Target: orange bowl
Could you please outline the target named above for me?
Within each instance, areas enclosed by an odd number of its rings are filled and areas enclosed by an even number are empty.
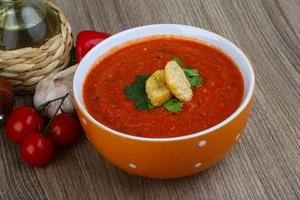
[[[129,173],[147,177],[164,179],[181,177],[190,175],[204,170],[213,165],[232,149],[236,142],[240,137],[245,127],[248,118],[253,96],[255,81],[253,69],[248,59],[241,50],[232,43],[220,36],[208,31],[194,27],[182,25],[168,24],[160,24],[156,25],[149,25],[131,29],[117,34],[107,39],[92,49],[84,58],[81,62],[75,74],[73,84],[73,89],[76,108],[80,121],[88,139],[99,152],[108,160],[115,165]],[[119,132],[108,127],[95,120],[88,112],[83,102],[82,92],[84,80],[94,63],[111,49],[126,42],[145,37],[155,35],[174,35],[187,37],[197,39],[216,46],[221,49],[234,60],[242,74],[244,82],[244,94],[242,103],[234,113],[222,122],[206,130],[192,134],[178,137],[166,138],[147,138],[129,135]]]

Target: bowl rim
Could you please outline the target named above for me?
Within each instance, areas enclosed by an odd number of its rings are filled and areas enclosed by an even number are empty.
[[[113,35],[91,49],[79,64],[74,75],[72,88],[73,92],[73,97],[79,109],[81,110],[82,114],[99,127],[112,134],[129,139],[138,140],[148,142],[168,142],[173,141],[184,140],[193,138],[205,135],[214,131],[226,125],[238,116],[247,106],[250,102],[252,98],[254,92],[255,82],[255,76],[254,72],[253,67],[247,56],[232,42],[225,38],[217,34],[204,29],[192,26],[179,24],[150,24],[152,25],[147,25],[131,28]],[[202,131],[186,135],[166,138],[151,138],[131,135],[129,134],[123,133],[108,127],[95,119],[81,103],[80,98],[80,91],[77,91],[75,88],[76,83],[79,76],[78,70],[82,67],[87,67],[83,65],[87,60],[91,59],[91,55],[104,44],[108,43],[113,40],[130,33],[143,30],[148,28],[163,27],[174,27],[182,29],[192,29],[215,37],[220,39],[232,48],[236,53],[240,54],[246,65],[249,69],[250,74],[249,89],[247,93],[239,107],[228,117],[216,125]],[[92,66],[89,66],[89,68],[83,76],[86,77],[88,73]],[[93,58],[95,63],[99,58]],[[83,81],[80,85],[82,90]],[[110,49],[111,49],[117,46],[111,46]],[[227,53],[224,49],[223,52]],[[163,35],[162,33],[157,35]],[[185,37],[184,35],[181,36]]]

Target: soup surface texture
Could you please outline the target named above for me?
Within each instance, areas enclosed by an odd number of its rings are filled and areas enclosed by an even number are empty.
[[[108,127],[126,134],[154,138],[173,137],[191,134],[207,129],[221,122],[231,115],[240,105],[243,97],[244,89],[242,76],[236,64],[225,54],[220,50],[214,47],[196,40],[185,38],[170,36],[156,36],[124,44],[118,47],[99,59],[89,72],[85,80],[83,88],[83,95],[84,103],[89,113],[97,120]],[[173,113],[166,111],[162,106],[148,111],[141,111],[136,109],[133,101],[128,100],[123,90],[134,81],[137,75],[151,74],[158,69],[163,69],[168,61],[172,60],[175,56],[180,58],[186,65],[199,70],[200,74],[204,79],[204,83],[193,90],[193,96],[191,101],[185,103],[182,111],[178,113]]]

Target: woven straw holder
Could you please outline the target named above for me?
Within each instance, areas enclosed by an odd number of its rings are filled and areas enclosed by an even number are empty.
[[[20,94],[33,93],[35,88],[36,84],[52,71],[55,69],[57,70],[61,70],[67,67],[69,63],[70,59],[69,55],[70,51],[73,46],[73,40],[70,25],[66,19],[62,11],[55,5],[51,2],[47,0],[43,1],[56,13],[61,23],[61,33],[48,40],[45,44],[38,48],[34,48],[28,47],[16,50],[6,51],[0,51],[0,77],[4,77],[6,79],[11,82],[16,92]]]

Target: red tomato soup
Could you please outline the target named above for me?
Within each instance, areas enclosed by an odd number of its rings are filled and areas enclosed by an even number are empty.
[[[84,102],[89,113],[97,120],[108,127],[126,134],[145,137],[156,138],[172,137],[186,135],[205,130],[221,122],[231,115],[240,106],[244,93],[243,78],[236,64],[222,51],[214,47],[196,40],[186,38],[170,36],[155,36],[128,43],[116,48],[100,59],[90,71],[85,81],[83,89],[83,96]],[[143,111],[137,110],[133,101],[128,100],[124,92],[125,88],[134,82],[137,75],[151,74],[158,69],[163,69],[168,61],[172,60],[175,56],[180,58],[186,65],[199,70],[200,74],[204,79],[204,83],[193,90],[193,96],[191,101],[185,103],[182,111],[178,113],[170,113],[161,106],[149,111]]]

